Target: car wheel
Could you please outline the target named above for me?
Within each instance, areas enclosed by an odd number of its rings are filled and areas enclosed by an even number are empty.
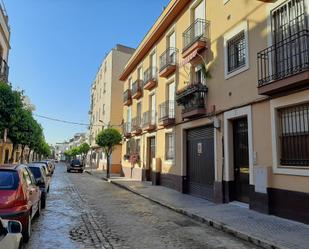
[[[38,204],[38,208],[36,213],[36,217],[39,217],[41,214],[41,210],[42,204],[41,199]]]
[[[26,225],[22,231],[23,240],[24,242],[28,242],[31,236],[31,214],[29,213],[27,221],[27,227]]]
[[[80,173],[83,173],[83,170],[80,170]]]
[[[46,198],[44,198],[41,202],[41,207],[43,210],[46,206]]]

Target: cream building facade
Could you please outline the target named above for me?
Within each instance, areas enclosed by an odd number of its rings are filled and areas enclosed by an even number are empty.
[[[92,148],[91,155],[90,165],[92,168],[105,169],[107,164],[106,157],[100,148],[95,144],[95,138],[100,131],[104,128],[111,127],[118,128],[121,132],[122,124],[122,101],[123,85],[119,78],[122,71],[125,65],[134,52],[134,49],[119,44],[110,51],[104,59],[99,69],[91,88],[90,127],[89,140]],[[111,163],[111,172],[116,173],[121,173],[121,145],[119,145],[112,154]]]
[[[172,0],[147,34],[127,64],[121,76],[124,86],[124,92],[122,164],[125,176],[145,180],[219,203],[237,201],[251,209],[308,223],[309,189],[309,65],[308,0],[279,0],[275,1],[241,0]]]
[[[2,81],[7,83],[8,81],[8,74],[9,72],[8,61],[10,46],[10,29],[8,21],[8,16],[5,10],[5,6],[0,5],[0,81]]]

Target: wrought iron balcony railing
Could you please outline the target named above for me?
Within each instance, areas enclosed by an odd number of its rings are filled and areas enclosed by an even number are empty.
[[[132,98],[137,99],[141,97],[142,95],[142,89],[143,81],[141,80],[136,80],[132,85]]]
[[[208,90],[208,89],[205,84],[199,83],[192,83],[181,89],[177,91],[176,96],[176,101],[178,105],[182,105],[183,107],[183,112],[182,114],[183,118],[189,118],[198,116],[203,115],[206,113],[206,94]]]
[[[131,127],[131,122],[125,122],[123,125],[123,134],[125,137],[129,137],[131,136],[132,126]]]
[[[147,111],[143,113],[143,127],[144,129],[150,131],[148,130],[152,130],[155,129],[156,125],[156,111],[154,110],[150,110],[152,111]]]
[[[167,119],[174,119],[175,117],[175,101],[173,100],[168,100],[159,105],[159,120],[161,121]]]
[[[141,127],[142,123],[141,125],[141,118],[139,115],[138,117],[134,117],[131,121],[132,125],[132,133],[136,134],[136,135],[141,133],[142,132]]]
[[[156,86],[157,82],[157,68],[155,67],[149,67],[149,68],[145,70],[144,75],[144,86],[143,84],[144,89],[149,90],[153,89]]]
[[[126,105],[128,106],[132,104],[132,100],[131,91],[132,90],[128,89],[124,92],[123,97],[123,101],[125,106]]]
[[[209,37],[209,33],[210,22],[203,19],[196,19],[194,23],[193,23],[184,31],[183,36],[183,51],[187,50],[190,47],[196,42],[198,41],[202,41],[206,42]]]
[[[160,72],[161,72],[169,66],[176,66],[176,65],[178,58],[178,50],[179,49],[170,47],[165,52],[164,51],[160,57]]]
[[[309,30],[303,30],[261,51],[257,54],[258,74],[258,84],[259,88],[261,88],[277,81],[285,79],[289,77],[309,70]],[[282,87],[296,83],[300,83],[301,82],[294,82],[286,82],[280,86]],[[296,79],[298,81],[301,79]]]

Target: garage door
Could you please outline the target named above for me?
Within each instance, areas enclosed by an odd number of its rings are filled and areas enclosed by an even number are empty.
[[[213,200],[214,172],[214,130],[213,126],[207,126],[205,127],[191,129],[187,131],[187,190],[189,194],[200,197],[210,200]]]

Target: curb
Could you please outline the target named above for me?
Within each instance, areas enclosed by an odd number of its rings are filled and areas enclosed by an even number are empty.
[[[105,177],[99,179],[101,179],[114,185],[144,198],[152,202],[162,206],[176,212],[186,216],[194,220],[210,226],[227,233],[232,235],[236,237],[249,242],[257,246],[267,249],[289,249],[288,247],[284,247],[276,244],[276,243],[264,240],[254,236],[245,233],[240,231],[238,231],[226,224],[212,219],[207,217],[203,217],[189,212],[183,209],[175,207],[167,203],[152,198],[144,194],[138,192],[130,187],[124,185],[120,183],[114,181]],[[90,172],[86,171],[90,175],[94,175]]]
[[[236,237],[249,242],[253,244],[261,247],[267,249],[288,249],[290,248],[280,246],[272,242],[267,241],[253,236],[240,231],[238,231],[226,224],[221,222],[216,221],[210,218],[205,218],[189,212],[183,209],[175,207],[162,201],[156,200],[144,194],[142,194],[129,187],[122,184],[109,179],[105,179],[105,181],[114,184],[114,185],[129,191],[144,198],[162,206],[176,212],[184,215],[191,218],[196,221],[206,224],[219,230],[223,231]]]

